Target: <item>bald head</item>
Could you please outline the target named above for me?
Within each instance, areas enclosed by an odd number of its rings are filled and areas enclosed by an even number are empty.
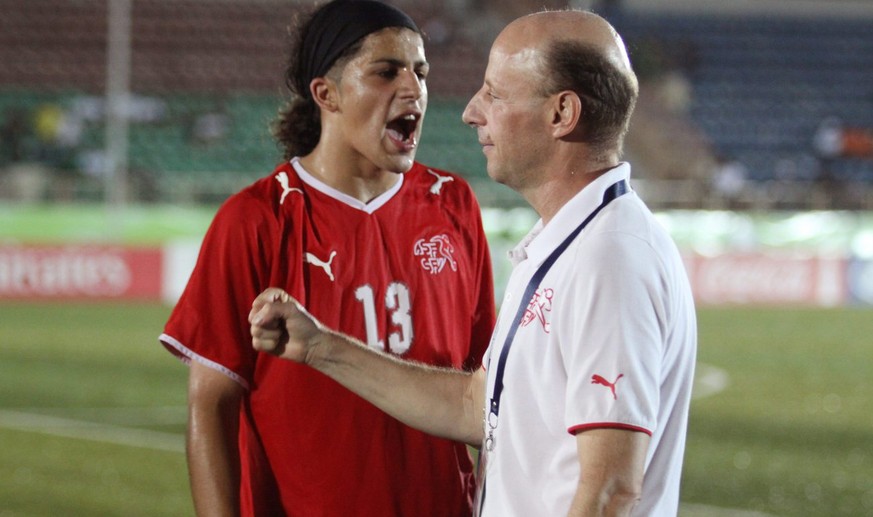
[[[498,37],[498,41],[502,38],[509,38],[527,47],[544,49],[557,41],[574,41],[590,47],[598,52],[619,71],[632,75],[633,73],[623,40],[613,27],[603,18],[591,12],[566,10],[567,11],[544,11],[522,17],[509,24]]]
[[[584,140],[592,146],[604,151],[620,151],[638,93],[638,84],[621,37],[605,19],[590,12],[568,10],[564,11],[546,11],[524,16],[510,23],[495,40],[493,52],[515,55],[519,61],[526,59],[541,77],[541,94],[549,95],[562,91],[572,91],[582,99],[584,113],[580,126]]]

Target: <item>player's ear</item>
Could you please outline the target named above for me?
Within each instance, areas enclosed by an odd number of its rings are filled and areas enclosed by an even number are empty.
[[[552,135],[556,138],[563,138],[573,133],[578,128],[583,111],[583,103],[578,94],[572,91],[562,91],[552,96],[550,107],[550,126],[552,131]]]
[[[310,92],[316,104],[323,110],[333,112],[338,111],[337,92],[337,86],[335,82],[326,77],[315,77],[310,84]]]

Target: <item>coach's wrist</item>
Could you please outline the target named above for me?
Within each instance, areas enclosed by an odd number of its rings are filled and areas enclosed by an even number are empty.
[[[310,334],[302,341],[304,349],[303,354],[303,364],[322,371],[331,361],[331,356],[333,345],[333,340],[336,338],[337,334],[316,321],[315,325]]]

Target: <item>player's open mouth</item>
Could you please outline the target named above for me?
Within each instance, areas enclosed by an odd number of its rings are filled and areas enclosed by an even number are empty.
[[[387,124],[386,129],[387,134],[392,141],[402,150],[407,151],[414,149],[417,143],[415,137],[420,119],[420,115],[413,113],[408,113],[392,120]]]

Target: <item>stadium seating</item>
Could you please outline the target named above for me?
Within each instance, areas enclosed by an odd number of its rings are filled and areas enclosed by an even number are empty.
[[[693,120],[707,135],[718,153],[741,161],[748,166],[752,181],[783,179],[786,161],[795,163],[799,181],[812,180],[819,172],[803,165],[814,159],[813,137],[821,121],[834,116],[853,126],[873,128],[873,37],[873,19],[850,20],[821,18],[726,15],[668,15],[623,13],[613,21],[628,42],[632,55],[647,51],[646,44],[656,40],[667,56],[663,65],[678,68],[691,80],[693,94],[690,113]],[[873,183],[873,160],[839,159],[830,164],[835,180]]]
[[[129,130],[129,167],[132,176],[165,201],[195,200],[204,201],[219,200],[253,180],[270,172],[283,155],[271,136],[270,126],[282,101],[279,96],[260,94],[177,94],[143,97],[158,108],[156,115],[132,121]],[[465,173],[471,177],[484,177],[484,158],[471,131],[460,119],[464,103],[456,100],[432,100],[425,121],[424,144],[418,158],[432,166]],[[102,111],[102,98],[71,92],[40,93],[34,92],[0,92],[0,118],[6,110],[19,109],[27,113],[28,124],[32,127],[39,112],[50,107],[58,109],[67,120],[77,118],[82,129],[72,147],[65,149],[74,155],[70,166],[82,169],[85,174],[101,175],[99,162],[90,171],[86,161],[102,152],[104,132],[102,124],[87,118],[89,111],[78,107],[95,103]],[[65,146],[52,139],[39,138],[31,132],[26,137],[26,161],[40,161]]]
[[[661,133],[683,142],[670,157],[656,137],[632,149],[632,156],[642,179],[707,182],[709,173],[696,157],[703,151],[743,162],[754,186],[778,182],[812,183],[822,178],[822,164],[812,143],[821,122],[834,117],[854,127],[873,129],[873,20],[747,15],[664,14],[614,11],[610,19],[624,36],[645,90],[653,77],[669,72],[682,73],[690,86],[690,101],[685,112],[669,115],[658,105],[662,99],[644,90],[629,143],[645,141],[633,132]],[[132,86],[135,95],[155,116],[131,123],[130,170],[155,196],[214,199],[270,169],[280,155],[267,130],[281,100],[286,25],[300,4],[278,0],[204,2],[200,0],[134,0]],[[0,43],[0,127],[10,128],[14,113],[26,113],[28,123],[47,105],[85,117],[73,143],[43,142],[31,134],[18,139],[35,160],[52,159],[66,167],[98,167],[104,133],[99,115],[105,76],[106,1],[100,0],[0,0],[0,10],[6,12]],[[435,4],[410,4],[409,8],[424,27],[437,27],[428,45],[431,99],[420,160],[465,174],[485,184],[484,160],[469,131],[459,120],[466,99],[479,87],[488,46],[471,40],[471,33],[450,25],[465,17]],[[848,185],[873,185],[873,158],[839,157],[826,162],[830,182]],[[698,188],[691,186],[680,206],[701,204]],[[4,140],[0,168],[11,155],[10,147],[21,143]]]

